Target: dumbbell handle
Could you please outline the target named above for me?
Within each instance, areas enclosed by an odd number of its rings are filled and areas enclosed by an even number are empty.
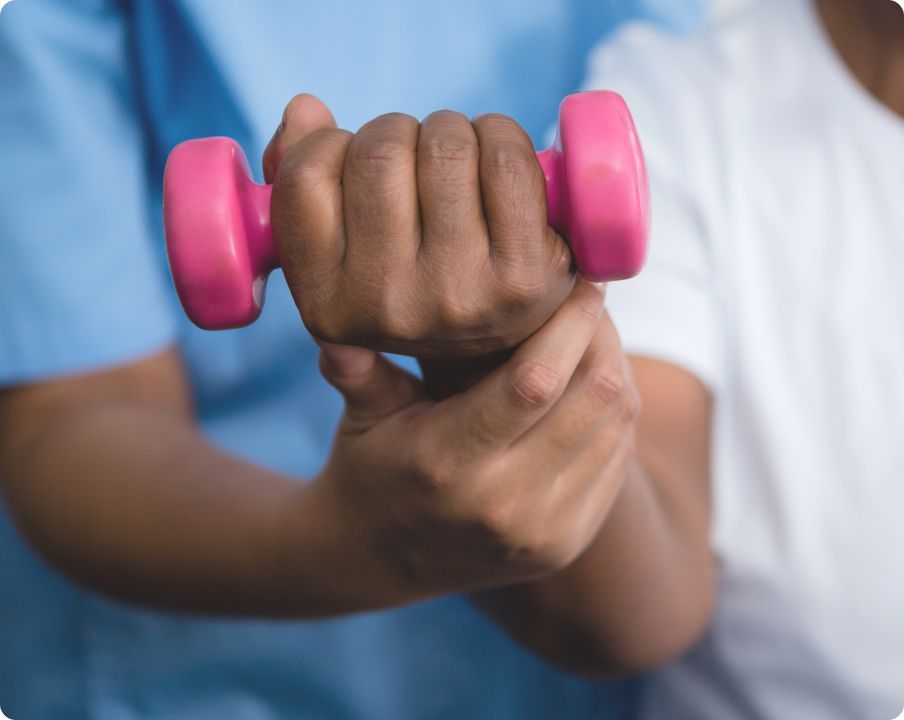
[[[181,143],[171,152],[164,178],[165,230],[170,267],[179,298],[189,318],[203,329],[239,328],[254,321],[260,313],[267,276],[280,265],[270,223],[271,186],[252,182],[246,158],[238,144],[227,138],[209,138]],[[590,280],[603,281],[626,279],[638,273],[645,259],[649,218],[649,194],[643,156],[632,119],[620,95],[600,90],[568,96],[561,105],[559,128],[554,144],[537,155],[546,179],[549,224],[568,241],[578,270]]]

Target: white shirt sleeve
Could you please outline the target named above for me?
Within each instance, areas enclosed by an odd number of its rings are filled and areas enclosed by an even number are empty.
[[[692,115],[691,88],[681,88],[682,72],[670,67],[669,49],[671,42],[649,27],[632,24],[598,48],[592,57],[585,89],[607,89],[621,93],[632,111],[644,150],[651,187],[652,223],[648,261],[639,277],[607,286],[607,305],[628,354],[659,359],[690,371],[715,393],[721,381],[720,338],[710,235],[699,165],[708,152],[697,152],[701,126]]]

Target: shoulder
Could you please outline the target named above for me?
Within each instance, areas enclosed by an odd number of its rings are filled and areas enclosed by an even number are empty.
[[[632,112],[644,150],[655,196],[654,209],[670,198],[679,198],[695,211],[707,226],[720,227],[725,219],[719,215],[727,206],[729,190],[742,182],[760,182],[761,176],[747,172],[761,161],[754,155],[775,144],[775,138],[787,135],[787,126],[798,118],[809,118],[827,103],[813,77],[813,16],[807,0],[745,0],[738,9],[687,34],[678,35],[644,24],[628,24],[595,49],[589,61],[586,88],[613,90],[622,94]]]
[[[795,70],[784,65],[788,51],[794,42],[802,15],[806,14],[806,0],[748,0],[737,9],[702,24],[695,30],[688,33],[675,33],[658,26],[642,22],[628,22],[593,49],[589,61],[588,83],[593,84],[603,82],[642,82],[661,91],[685,92],[694,87],[714,87],[728,79],[734,82],[754,81],[769,76],[780,65],[783,75]]]
[[[645,144],[658,145],[661,138],[678,139],[684,144],[705,139],[710,141],[719,137],[733,116],[771,103],[783,87],[800,89],[803,72],[795,46],[797,27],[804,0],[749,0],[736,10],[705,24],[689,34],[678,35],[645,23],[628,23],[594,49],[589,59],[585,89],[611,89],[623,95],[632,111]]]

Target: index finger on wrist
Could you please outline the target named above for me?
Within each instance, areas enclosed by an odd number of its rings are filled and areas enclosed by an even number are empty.
[[[444,418],[449,437],[460,437],[469,448],[508,446],[534,426],[560,399],[594,335],[603,315],[604,288],[579,278],[572,292],[548,322],[522,345],[509,361],[466,392],[445,401]]]

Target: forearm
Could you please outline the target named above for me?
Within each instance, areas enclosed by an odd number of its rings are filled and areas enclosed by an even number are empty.
[[[4,463],[6,499],[25,536],[52,564],[77,581],[114,598],[169,610],[215,614],[304,617],[328,615],[396,604],[414,599],[402,588],[385,562],[367,551],[368,542],[354,536],[356,529],[342,526],[341,514],[317,483],[302,483],[237,459],[210,445],[188,420],[155,408],[103,406],[57,423]]]
[[[531,583],[484,593],[475,598],[478,605],[519,640],[557,664],[582,673],[607,676],[617,676],[645,670],[667,661],[688,647],[708,623],[712,605],[715,568],[709,549],[705,518],[697,517],[685,504],[673,502],[672,492],[655,483],[636,461],[627,469],[621,491],[595,541],[574,564],[559,574]]]

